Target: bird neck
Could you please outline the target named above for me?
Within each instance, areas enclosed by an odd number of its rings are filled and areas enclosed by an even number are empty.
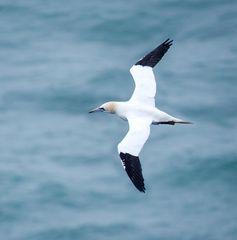
[[[127,119],[126,112],[127,114],[128,106],[128,102],[114,102],[115,109],[114,113],[123,119]]]

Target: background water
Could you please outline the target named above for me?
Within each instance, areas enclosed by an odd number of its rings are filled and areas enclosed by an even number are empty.
[[[237,78],[237,1],[207,0],[93,1],[0,0],[0,217],[0,239],[16,240],[93,239],[137,239],[188,240],[193,239],[228,240],[237,239],[237,149]],[[158,81],[157,105],[172,115],[195,122],[192,126],[153,126],[151,137],[141,153],[141,158],[147,190],[146,194],[139,193],[132,185],[121,165],[117,152],[117,145],[127,131],[127,123],[113,116],[104,114],[88,115],[88,110],[108,100],[127,100],[133,91],[133,81],[128,71],[132,64],[168,37],[173,38],[175,43],[155,70]]]

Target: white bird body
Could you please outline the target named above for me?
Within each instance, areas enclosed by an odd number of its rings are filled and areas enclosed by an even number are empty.
[[[93,112],[102,111],[116,114],[121,118],[128,121],[129,125],[129,130],[124,138],[118,145],[118,152],[125,170],[133,183],[139,191],[145,192],[145,188],[140,161],[138,156],[149,136],[150,132],[150,125],[167,124],[173,125],[176,123],[191,123],[174,117],[162,111],[155,107],[156,83],[155,77],[152,69],[160,60],[172,44],[172,41],[167,40],[160,45],[155,49],[140,60],[129,70],[132,75],[135,83],[135,89],[129,101],[121,102],[108,102],[103,104],[99,107],[89,112]]]
[[[123,119],[127,120],[130,117],[135,117],[136,115],[140,117],[148,117],[152,119],[152,116],[155,116],[155,112],[156,108],[141,104],[138,103],[134,101],[128,101],[126,102],[115,102],[116,106],[116,114]]]
[[[114,102],[114,103],[116,107],[116,112],[115,112],[118,116],[124,120],[128,120],[128,118],[148,118],[150,119],[152,124],[157,124],[160,122],[176,121],[176,122],[181,121],[183,120],[174,117],[162,111],[155,107],[142,104],[139,103],[135,101],[131,101],[123,102]]]

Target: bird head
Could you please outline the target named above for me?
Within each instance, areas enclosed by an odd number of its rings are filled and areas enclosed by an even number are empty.
[[[116,111],[116,106],[115,102],[107,102],[105,103],[100,106],[96,108],[91,110],[91,111],[88,112],[90,113],[98,112],[102,112],[115,113]]]

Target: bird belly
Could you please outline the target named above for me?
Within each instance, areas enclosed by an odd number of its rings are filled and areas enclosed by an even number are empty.
[[[156,108],[145,105],[140,104],[132,102],[125,102],[127,103],[120,104],[120,105],[116,112],[117,115],[124,120],[126,120],[130,118],[144,118],[142,117],[153,119],[155,114],[156,114]]]

